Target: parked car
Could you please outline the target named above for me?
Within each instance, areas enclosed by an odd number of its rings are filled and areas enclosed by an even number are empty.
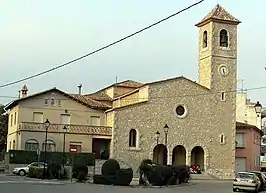
[[[240,172],[238,173],[237,174],[235,180],[234,178],[233,187],[233,192],[240,191],[240,190],[245,191],[252,191],[259,192],[259,191],[261,184],[260,180],[257,176],[256,174],[249,172]]]
[[[13,174],[20,175],[20,176],[24,176],[28,174],[29,170],[30,167],[33,166],[37,167],[44,168],[44,163],[47,168],[47,164],[46,164],[43,162],[34,162],[24,167],[20,167],[16,168],[13,169]]]
[[[256,171],[252,171],[250,172],[256,174],[258,178],[259,178],[261,182],[261,186],[260,189],[261,191],[266,189],[266,176],[262,173],[264,172]]]

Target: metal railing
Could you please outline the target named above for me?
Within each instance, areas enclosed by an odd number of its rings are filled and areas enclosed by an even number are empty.
[[[63,133],[63,127],[66,126],[68,130],[67,133],[72,133],[81,134],[102,135],[111,136],[112,134],[112,128],[107,126],[101,126],[81,125],[76,125],[70,124],[66,125],[60,124],[50,124],[49,129],[48,127],[48,132],[61,133]],[[43,123],[27,122],[22,122],[20,123],[19,124],[19,130],[22,131],[36,131],[45,132],[45,128]]]

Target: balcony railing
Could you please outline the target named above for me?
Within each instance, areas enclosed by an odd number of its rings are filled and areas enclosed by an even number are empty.
[[[67,133],[79,134],[96,135],[102,135],[111,136],[112,134],[112,128],[110,127],[105,126],[101,126],[81,125],[76,125],[68,124],[70,125],[54,124],[50,124],[49,129],[48,127],[48,132],[61,133],[63,133],[63,127],[66,126],[68,130],[67,129]],[[19,130],[24,131],[37,131],[44,132],[45,130],[44,124],[43,123],[25,122],[21,122],[19,125]]]

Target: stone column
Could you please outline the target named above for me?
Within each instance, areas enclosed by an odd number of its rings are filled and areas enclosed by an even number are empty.
[[[189,165],[190,167],[191,163],[191,154],[188,152],[190,152],[189,150],[186,154],[186,165]]]
[[[172,152],[170,147],[168,147],[167,152],[168,152],[167,157],[167,163],[168,165],[172,165]]]

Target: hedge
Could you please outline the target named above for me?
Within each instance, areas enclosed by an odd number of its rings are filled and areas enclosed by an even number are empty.
[[[78,162],[80,162],[84,163],[89,166],[94,166],[95,164],[95,154],[93,153],[75,153],[65,152],[65,154],[62,152],[46,152],[46,162],[49,163],[63,163],[63,159],[65,164],[70,164]],[[30,164],[30,163],[38,161],[38,158],[37,152],[33,151],[15,150],[9,150],[9,163],[12,164]],[[44,161],[45,156],[45,152],[42,151],[40,154],[40,159],[39,161]],[[64,158],[65,155],[65,160]]]

